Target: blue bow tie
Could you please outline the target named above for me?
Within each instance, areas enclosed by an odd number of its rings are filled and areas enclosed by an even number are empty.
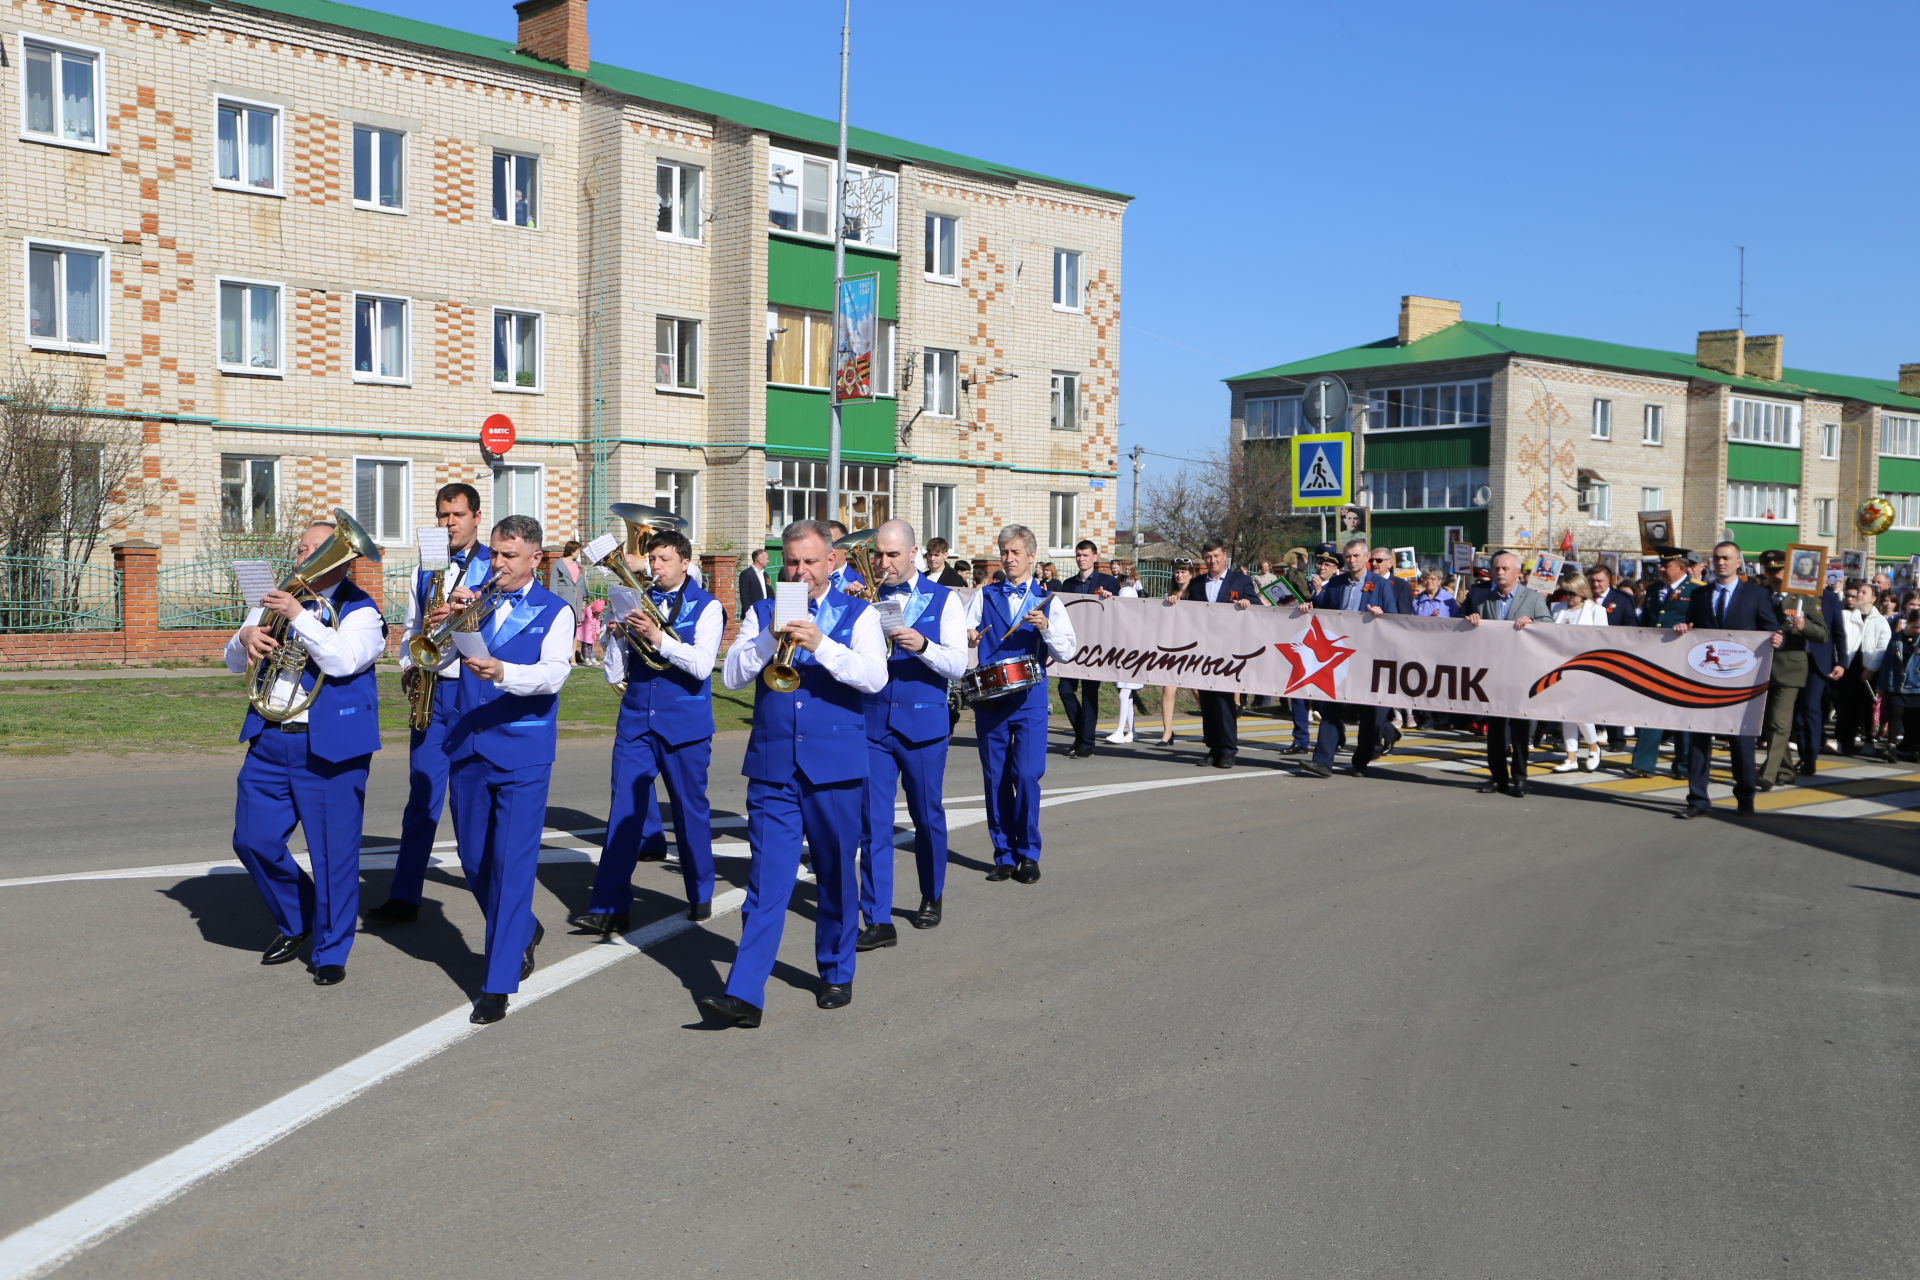
[[[502,607],[510,608],[515,607],[524,600],[527,594],[527,588],[523,588],[517,591],[504,593],[500,596]]]
[[[675,593],[668,591],[654,590],[649,592],[650,599],[657,605],[664,605],[672,601]]]
[[[882,589],[882,596],[891,596],[903,594],[911,594],[912,590],[911,584],[904,583],[888,586]]]

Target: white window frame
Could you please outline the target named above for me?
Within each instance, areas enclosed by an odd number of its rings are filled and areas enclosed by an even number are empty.
[[[403,386],[411,384],[412,357],[411,300],[405,296],[368,292],[356,292],[351,295],[353,343],[356,347],[350,354],[349,361],[353,381],[359,383]],[[378,303],[399,303],[401,308],[401,353],[403,368],[399,375],[383,375],[375,371],[361,371],[358,367],[358,307],[362,300]],[[377,354],[377,328],[374,340]]]
[[[690,162],[656,157],[656,210],[655,229],[657,239],[686,244],[702,244],[705,217],[706,169]],[[671,199],[666,203],[660,203],[659,184],[661,173],[669,170],[673,173]],[[661,230],[658,224],[660,210],[668,210],[670,222],[677,224],[673,229]],[[686,183],[688,174],[694,175],[694,191],[690,209],[686,197]],[[690,232],[684,225],[686,216],[692,219]]]
[[[1611,484],[1604,482],[1591,482],[1586,487],[1585,494],[1587,509],[1587,524],[1604,526],[1611,524]]]
[[[227,94],[217,94],[214,99],[214,117],[212,131],[214,149],[213,178],[212,184],[215,188],[284,199],[285,148],[284,144],[285,108],[279,104]],[[271,115],[273,122],[273,180],[270,186],[253,185],[243,178],[230,180],[219,176],[219,129],[222,106],[232,106],[245,111],[260,111]],[[237,141],[237,154],[243,176],[245,172],[246,137],[244,127]]]
[[[530,394],[544,394],[546,312],[533,309],[498,305],[492,307],[486,342],[486,365],[492,390],[499,393]],[[509,380],[505,383],[493,378],[493,366],[495,333],[499,319],[503,314],[535,319],[537,327],[534,379],[530,385],[520,385],[517,381],[518,370],[512,370]],[[517,350],[517,344],[510,344],[510,350]]]
[[[1883,413],[1881,417],[1879,437],[1879,452],[1881,456],[1913,458],[1920,457],[1920,416],[1902,415]]]
[[[656,506],[669,511],[686,521],[685,532],[690,540],[697,542],[700,499],[700,472],[696,469],[664,467],[654,469],[654,502]],[[674,504],[669,487],[662,485],[662,477],[669,476],[684,477],[684,503]]]
[[[955,516],[957,496],[957,485],[949,483],[927,483],[922,485],[922,504],[920,537],[922,546],[936,537],[945,538],[951,546],[955,538]],[[939,519],[928,505],[936,494],[944,494],[944,520]]]
[[[842,462],[841,466],[840,511],[833,516],[854,529],[875,528],[893,517],[894,482],[897,468],[883,464]]]
[[[286,370],[287,294],[284,283],[231,276],[215,276],[214,334],[217,366],[220,372],[235,375],[270,378],[284,378]],[[221,350],[221,326],[224,288],[228,285],[240,286],[245,289],[265,289],[273,291],[276,296],[275,317],[276,338],[275,363],[271,368],[229,363]],[[247,316],[242,316],[242,340],[244,348]]]
[[[814,318],[824,318],[828,323],[823,327],[828,342],[832,340],[831,313],[781,304],[769,304],[766,311],[767,321],[767,386],[818,391],[831,390],[831,359],[826,374],[827,381],[821,384],[781,382],[772,378],[773,344],[781,327],[780,311],[784,309],[799,316],[803,325],[801,358],[803,375],[811,371],[813,364],[812,346],[816,330],[821,327],[812,323]]]
[[[111,286],[111,250],[105,246],[36,239],[23,241],[21,286],[23,329],[27,345],[33,349],[58,352],[103,354],[110,349],[109,321],[111,309],[108,303]],[[65,336],[69,331],[66,319],[65,254],[83,253],[100,259],[98,296],[100,312],[98,328],[100,336],[98,342],[73,342]],[[59,287],[57,292],[60,308],[60,339],[33,335],[31,305],[31,256],[34,249],[59,251],[62,255]]]
[[[106,123],[104,106],[107,66],[105,49],[21,30],[18,41],[20,94],[20,137],[26,141],[106,154],[109,149],[104,140]],[[59,131],[63,124],[59,108],[61,81],[58,57],[68,53],[84,55],[94,60],[93,137],[91,141],[69,138]],[[55,132],[42,134],[28,129],[28,101],[27,50],[29,45],[38,45],[56,55],[53,87],[55,94]]]
[[[270,455],[221,453],[220,498],[223,504],[225,483],[225,466],[228,461],[236,461],[244,464],[267,462],[271,464],[274,508],[272,515],[277,516],[282,482],[280,456]],[[243,522],[239,532],[255,532],[253,521],[253,482],[251,465],[243,465],[242,478],[243,491],[242,500]],[[221,527],[226,529],[223,506],[220,517]]]
[[[1643,424],[1641,444],[1645,446],[1659,447],[1664,445],[1664,405],[1650,403],[1643,405]]]
[[[489,153],[489,216],[494,226],[515,227],[526,230],[539,230],[542,210],[543,157],[536,152],[520,151],[505,147],[492,147]],[[498,205],[498,183],[497,160],[502,156],[529,162],[529,220],[523,223],[518,221],[509,194],[505,219],[494,212]],[[509,175],[510,180],[513,167],[510,162]]]
[[[959,285],[959,218],[955,215],[927,212],[924,216],[923,276],[929,282],[950,285]],[[943,273],[939,271],[941,240],[939,228],[943,223],[945,228],[944,243],[950,271]]]
[[[1798,525],[1799,486],[1728,480],[1725,487],[1726,520],[1747,523],[1767,523],[1785,525]],[[1784,507],[1784,513],[1773,516],[1740,514],[1747,510],[1774,510],[1779,513]],[[1736,490],[1741,491],[1742,496],[1752,498],[1751,502],[1735,502]],[[1777,495],[1785,499],[1778,504],[1767,501]]]
[[[1072,371],[1053,370],[1050,376],[1050,429],[1061,431],[1078,431],[1080,427],[1080,374]]]
[[[765,492],[768,496],[768,538],[778,539],[786,523],[803,518],[827,519],[828,466],[825,460],[770,456],[766,460],[766,481]],[[774,518],[771,511],[771,494],[782,493],[780,517]],[[793,474],[794,484],[786,483],[789,469]],[[784,495],[804,495],[796,501]]]
[[[372,524],[367,525],[367,532],[378,545],[395,547],[409,545],[412,539],[412,496],[411,477],[412,459],[383,455],[356,455],[352,457],[353,475],[353,494],[350,509],[359,520],[359,467],[362,462],[376,463],[374,496],[376,513]],[[401,490],[398,533],[384,538],[381,533],[379,467],[396,464],[402,468]]]
[[[776,233],[831,242],[834,236],[834,219],[841,203],[840,175],[836,161],[791,148],[773,146],[768,153],[769,228]],[[851,235],[846,239],[849,244],[890,253],[898,252],[899,174],[850,160],[845,168],[848,179],[878,175],[892,183],[884,224],[892,233],[885,239],[866,239]],[[807,176],[810,169],[824,175],[826,202],[823,224],[819,230],[808,230]],[[789,228],[774,224],[773,186],[778,175],[781,188],[786,188],[788,177],[795,178],[793,201],[794,225]]]
[[[657,392],[684,395],[699,395],[703,393],[702,368],[704,361],[704,337],[701,322],[695,319],[656,314],[655,388]],[[686,373],[680,366],[681,344],[679,340],[682,327],[692,327],[692,379],[690,384],[683,384],[680,379]],[[673,373],[669,381],[660,381],[660,364],[663,354],[672,361]],[[660,351],[662,325],[668,326],[672,334],[669,351]]]
[[[1361,477],[1362,505],[1376,511],[1425,512],[1473,511],[1473,493],[1491,481],[1491,467],[1443,467],[1439,468],[1408,468],[1364,472]],[[1456,473],[1465,473],[1459,477],[1459,493],[1465,497],[1465,505],[1446,503],[1429,505],[1429,489],[1445,488],[1452,497]],[[1410,477],[1419,476],[1419,506],[1404,502],[1410,490]]]
[[[958,398],[959,354],[957,350],[927,347],[922,349],[923,410],[927,417],[953,419],[958,417],[959,402]],[[944,377],[939,376],[937,366],[944,363],[946,367]]]
[[[1591,406],[1590,439],[1604,441],[1612,441],[1611,420],[1612,400],[1605,398],[1594,398]]]
[[[501,462],[492,468],[492,491],[486,496],[493,504],[491,520],[496,521],[510,514],[528,514],[545,525],[545,465],[540,463]],[[499,501],[498,488],[503,475],[510,472],[515,474],[532,473],[533,512],[529,513],[507,512]]]
[[[1401,384],[1366,389],[1366,432],[1370,434],[1454,429],[1458,427],[1487,427],[1491,425],[1492,379],[1474,379],[1465,381]],[[1398,394],[1400,416],[1407,416],[1409,392],[1417,400],[1425,401],[1427,391],[1432,391],[1434,404],[1431,408],[1422,403],[1411,406],[1415,416],[1438,416],[1448,412],[1440,403],[1448,389],[1453,392],[1453,421],[1424,422],[1413,425],[1391,425],[1388,421],[1392,408],[1388,398]],[[1470,390],[1477,407],[1484,411],[1474,418],[1468,419],[1459,406],[1462,394]]]
[[[1640,490],[1640,510],[1644,512],[1667,509],[1664,497],[1664,486],[1642,486]]]
[[[1799,449],[1801,441],[1802,406],[1798,404],[1745,397],[1730,397],[1725,437],[1730,441],[1773,447]],[[1783,421],[1779,424],[1769,423],[1762,428],[1741,419],[1763,416],[1772,418],[1777,411]],[[1755,411],[1750,414],[1742,413],[1749,405]],[[1779,438],[1764,438],[1778,434]]]
[[[409,134],[405,131],[355,121],[352,126],[353,133],[352,146],[354,207],[386,214],[404,215],[408,212],[407,203]],[[381,170],[379,159],[382,137],[396,139],[399,152],[397,204],[387,205],[380,202],[379,181]],[[370,153],[373,171],[370,175],[370,187],[374,198],[366,200],[359,199],[359,159],[358,136],[363,129],[374,135]]]
[[[1893,507],[1895,513],[1892,528],[1905,531],[1920,529],[1920,493],[1887,492],[1883,495]]]
[[[1051,491],[1049,495],[1049,551],[1052,555],[1069,553],[1079,539],[1078,520],[1078,499],[1080,495],[1077,491]],[[1063,505],[1065,512],[1064,520],[1062,514]]]
[[[1814,506],[1816,526],[1816,536],[1830,537],[1834,535],[1837,500],[1828,496],[1814,499]]]
[[[846,237],[848,244],[890,253],[897,252],[899,240],[899,175],[887,170],[850,161],[846,167],[846,181],[858,178],[880,177],[888,180],[891,185],[891,193],[886,204],[886,212],[882,225],[890,234],[884,239],[866,239],[850,234]]]
[[[874,384],[876,398],[897,398],[897,322],[883,319],[877,322],[877,342],[879,349],[876,353],[876,366]]]
[[[1081,251],[1055,247],[1052,251],[1052,309],[1057,312],[1072,313],[1082,313],[1084,309],[1084,257]],[[1071,289],[1063,289],[1063,264],[1071,263]]]
[[[1304,433],[1308,430],[1302,411],[1302,396],[1250,396],[1243,401],[1242,416],[1243,439],[1281,439]]]
[[[1826,422],[1818,425],[1818,457],[1822,460],[1837,460],[1840,452],[1840,425],[1836,422]]]

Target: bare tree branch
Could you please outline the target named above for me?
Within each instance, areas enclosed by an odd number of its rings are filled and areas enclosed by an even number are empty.
[[[1265,448],[1228,448],[1212,454],[1205,464],[1189,468],[1165,480],[1149,481],[1141,500],[1141,524],[1157,538],[1196,556],[1205,541],[1216,538],[1223,543],[1232,563],[1249,566],[1264,557],[1277,558],[1282,551],[1318,541],[1316,521],[1288,513],[1290,489],[1288,466],[1284,452]]]

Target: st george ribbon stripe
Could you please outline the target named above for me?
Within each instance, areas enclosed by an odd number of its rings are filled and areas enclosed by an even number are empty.
[[[1588,672],[1635,690],[1645,696],[1671,705],[1704,708],[1733,706],[1765,695],[1769,687],[1768,681],[1752,686],[1729,687],[1709,685],[1684,679],[1636,655],[1615,651],[1595,651],[1572,659],[1543,676],[1530,687],[1529,696],[1536,696],[1558,683],[1570,672]]]

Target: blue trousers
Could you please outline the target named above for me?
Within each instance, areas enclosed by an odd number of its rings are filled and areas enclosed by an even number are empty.
[[[921,895],[925,900],[942,898],[948,852],[947,826],[942,795],[949,740],[943,737],[926,744],[911,744],[890,731],[882,740],[868,741],[868,777],[865,789],[865,830],[860,859],[860,916],[866,924],[890,923],[894,889],[894,798],[898,784],[904,780],[909,816],[915,830],[914,845]]]
[[[552,766],[549,762],[504,770],[478,754],[453,762],[449,780],[450,805],[460,862],[485,918],[486,973],[483,992],[510,995],[518,990],[521,960],[537,926],[532,906]]]
[[[1304,750],[1311,746],[1311,726],[1310,715],[1311,703],[1306,699],[1294,696],[1290,700],[1293,731],[1291,743],[1293,747]]]
[[[312,934],[312,965],[345,964],[355,933],[359,902],[359,850],[370,756],[363,755],[338,763],[310,755],[307,734],[288,734],[269,727],[254,739],[237,777],[233,846],[281,933],[290,937]],[[286,842],[296,823],[303,829],[313,864],[312,878],[294,861]]]
[[[1714,736],[1706,733],[1689,734],[1687,805],[1701,809],[1711,808],[1708,787]],[[1728,744],[1733,776],[1733,790],[1736,801],[1750,801],[1756,792],[1755,738],[1751,736],[1729,736],[1726,740]]]
[[[616,736],[612,756],[612,789],[607,830],[589,908],[598,914],[627,912],[633,899],[632,876],[640,853],[664,854],[666,838],[654,792],[655,779],[665,777],[686,894],[690,905],[712,900],[715,876],[707,786],[713,741],[707,737],[675,748],[651,732]]]
[[[449,765],[446,747],[446,724],[437,704],[452,693],[445,680],[436,691],[436,710],[427,729],[410,732],[409,773],[409,793],[402,819],[399,847],[388,893],[389,899],[417,903],[422,899],[425,873],[434,845],[447,788]]]
[[[858,923],[855,854],[860,830],[864,789],[861,780],[822,785],[796,779],[782,784],[749,780],[747,796],[748,834],[752,851],[739,947],[726,984],[726,994],[764,1008],[766,985],[775,962],[800,863],[802,839],[806,841],[816,879],[819,905],[815,933],[816,965],[824,983],[852,983],[855,967],[855,942]]]
[[[976,707],[976,739],[983,772],[987,823],[997,865],[1014,865],[1021,857],[1039,861],[1041,850],[1039,815],[1041,794],[1040,779],[1045,775],[1047,760],[1048,695],[1045,681],[1018,694]]]

